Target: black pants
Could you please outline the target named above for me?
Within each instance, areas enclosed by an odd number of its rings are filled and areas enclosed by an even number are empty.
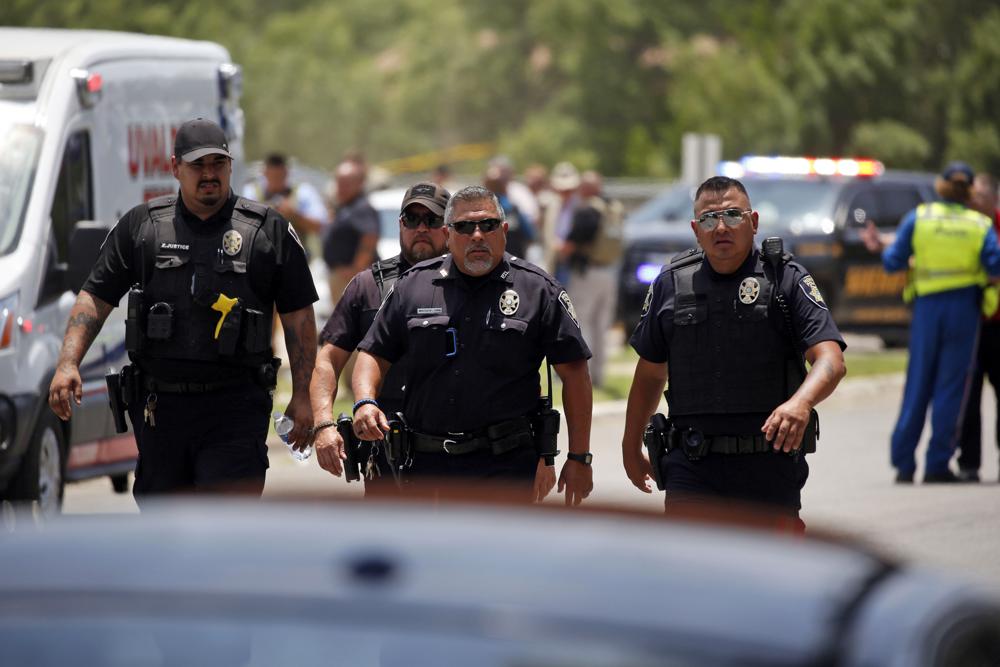
[[[960,451],[958,462],[961,469],[978,471],[980,467],[982,446],[981,405],[984,376],[988,378],[996,393],[1000,386],[1000,321],[991,321],[983,322],[980,331],[977,368],[971,379],[959,443]],[[997,428],[997,447],[1000,448],[1000,393],[998,393]]]
[[[665,508],[668,515],[686,513],[695,504],[730,505],[753,505],[795,520],[801,529],[805,527],[797,517],[801,507],[801,491],[808,477],[809,469],[804,455],[793,457],[783,453],[768,452],[749,454],[711,454],[696,461],[689,460],[681,449],[674,449],[663,457],[660,462],[665,488]]]
[[[133,493],[141,508],[143,498],[162,494],[213,491],[236,491],[259,496],[262,492],[268,465],[266,441],[271,403],[269,392],[254,384],[249,383],[210,392],[186,394],[157,393],[154,414],[155,426],[144,421],[144,410],[149,394],[142,391],[141,400],[129,407],[139,453]]]
[[[489,449],[463,454],[430,453],[418,452],[413,453],[413,465],[404,471],[404,489],[418,493],[434,490],[445,490],[452,483],[462,491],[482,492],[488,495],[494,489],[501,494],[511,493],[517,498],[523,493],[525,500],[530,499],[539,458],[533,447],[521,447],[501,454],[493,454]],[[483,482],[489,483],[484,488]]]

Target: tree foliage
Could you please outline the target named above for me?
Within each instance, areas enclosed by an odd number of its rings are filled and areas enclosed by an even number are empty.
[[[946,159],[963,158],[980,168],[1000,172],[1000,6],[993,0],[741,0],[361,0],[217,0],[209,5],[182,0],[152,0],[140,5],[119,0],[7,0],[0,7],[0,24],[109,29],[173,35],[220,42],[244,68],[249,156],[280,148],[312,164],[329,167],[348,149],[363,150],[375,162],[467,143],[493,142],[521,163],[569,158],[612,174],[670,176],[678,169],[680,137],[690,131],[718,133],[729,159],[748,152],[844,155],[857,151],[883,159],[890,167],[935,169]]]

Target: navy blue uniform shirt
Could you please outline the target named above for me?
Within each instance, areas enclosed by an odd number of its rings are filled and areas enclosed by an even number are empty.
[[[815,344],[825,341],[835,341],[843,350],[846,345],[814,280],[802,265],[791,261],[784,265],[780,289],[789,304],[796,351],[802,353]],[[630,339],[630,344],[643,359],[655,363],[664,363],[668,361],[673,331],[675,285],[671,268],[668,264],[650,286],[640,321]],[[755,415],[739,420],[734,414],[711,419],[719,433],[757,432],[768,415]],[[730,274],[717,274],[705,259],[703,267],[714,280],[731,282],[733,298],[737,298],[741,280],[756,263],[759,255],[759,248],[755,247],[740,269]],[[771,317],[780,315],[772,311]]]
[[[406,356],[408,372],[404,411],[411,429],[435,435],[476,431],[496,423],[526,415],[536,407],[541,390],[539,369],[545,356],[553,365],[587,359],[592,355],[583,338],[569,297],[555,280],[538,267],[505,253],[503,260],[489,275],[474,279],[458,271],[450,254],[418,264],[400,278],[381,308],[359,348],[395,364]]]

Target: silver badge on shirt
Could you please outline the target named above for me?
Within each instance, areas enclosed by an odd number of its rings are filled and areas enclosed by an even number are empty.
[[[499,300],[499,307],[501,312],[505,315],[509,316],[515,314],[519,306],[519,297],[516,291],[509,289],[502,293]]]
[[[755,277],[746,277],[741,283],[739,289],[739,298],[741,303],[749,305],[755,303],[760,293],[760,283]]]

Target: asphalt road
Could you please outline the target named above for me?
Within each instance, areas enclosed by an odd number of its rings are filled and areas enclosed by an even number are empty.
[[[966,575],[1000,587],[1000,490],[997,455],[993,443],[994,412],[989,388],[984,403],[984,463],[982,484],[895,486],[888,458],[888,440],[898,409],[903,377],[896,375],[872,379],[846,380],[835,395],[821,406],[821,437],[818,452],[810,457],[811,475],[803,496],[803,518],[810,527],[818,527],[854,536],[898,557]],[[623,428],[623,404],[598,405],[592,432],[592,449],[595,454],[595,487],[592,502],[655,509],[662,507],[662,494],[645,495],[633,488],[622,472],[620,440]],[[302,463],[294,461],[279,441],[270,448],[270,468],[264,496],[292,491],[361,494],[361,484],[348,484],[327,474],[312,460]],[[106,478],[68,486],[65,499],[65,513],[136,512],[135,504],[130,495],[115,495]]]

